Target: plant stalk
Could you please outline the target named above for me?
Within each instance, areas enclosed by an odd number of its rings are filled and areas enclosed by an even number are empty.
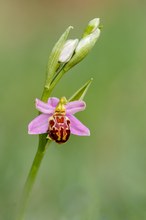
[[[48,141],[46,138],[44,140],[44,135],[40,135],[39,140],[39,144],[38,149],[37,151],[34,159],[29,173],[25,184],[21,199],[20,204],[18,215],[16,219],[19,220],[23,220],[24,218],[24,214],[26,209],[30,194],[31,191],[36,179],[36,177],[38,173],[40,165],[45,153],[48,146],[51,142],[51,140]]]

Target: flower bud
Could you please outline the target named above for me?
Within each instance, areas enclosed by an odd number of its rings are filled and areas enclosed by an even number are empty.
[[[80,40],[77,47],[76,48],[75,52],[77,53],[81,53],[83,57],[90,51],[96,42],[100,34],[100,30],[98,27],[97,30],[96,30],[91,34],[85,37]]]
[[[92,33],[98,28],[100,21],[100,19],[98,18],[96,18],[92,20],[88,23],[88,25],[83,34],[83,38]]]
[[[66,63],[70,60],[72,56],[79,41],[78,39],[70,39],[69,41],[68,39],[64,45],[59,58],[59,62]]]
[[[81,39],[76,47],[75,52],[75,54],[73,56],[66,65],[65,67],[65,71],[67,71],[83,59],[89,52],[93,47],[100,35],[99,22],[100,22],[99,18],[95,18],[89,22],[87,27],[84,32],[83,35],[82,39]]]

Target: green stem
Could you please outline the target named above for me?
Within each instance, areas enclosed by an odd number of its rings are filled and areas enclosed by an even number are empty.
[[[65,73],[66,71],[63,69],[61,69],[59,73],[58,72],[58,76],[57,74],[56,76],[52,82],[51,85],[47,85],[47,82],[44,88],[41,100],[45,102],[47,102],[48,98],[48,96],[49,98],[52,91],[57,84]]]
[[[24,215],[27,205],[32,188],[35,182],[36,177],[43,158],[47,148],[48,144],[50,144],[51,140],[46,139],[46,134],[40,134],[39,137],[39,142],[38,149],[37,151],[34,159],[29,173],[26,181],[22,195],[18,212],[17,220],[22,220],[24,219]],[[47,101],[52,91],[53,90],[51,90],[45,86],[44,89],[42,96],[42,101]]]
[[[48,90],[47,86],[45,86],[43,92],[41,99],[43,102],[47,102],[48,98],[49,98],[52,91],[51,89],[50,91],[50,87]]]
[[[37,151],[34,159],[29,173],[25,184],[24,187],[23,194],[22,192],[22,197],[20,202],[20,206],[18,211],[18,215],[16,219],[18,220],[22,220],[24,219],[24,215],[27,205],[32,188],[35,182],[36,177],[42,160],[46,151],[48,145],[51,141],[46,138],[46,134],[42,134],[40,135],[39,136],[39,142],[38,149]],[[42,101],[46,102],[48,99],[52,91],[52,90],[46,83],[45,85],[41,99]]]
[[[25,210],[29,199],[30,193],[34,184],[39,168],[42,160],[46,151],[48,144],[52,141],[47,141],[46,137],[44,140],[44,135],[40,135],[39,140],[39,144],[38,149],[37,151],[34,159],[29,173],[25,184],[22,196],[20,203],[19,214],[18,212],[17,220],[22,220],[24,217]]]
[[[60,80],[62,77],[66,72],[64,68],[63,68],[56,77],[53,81],[50,86],[50,91],[52,91],[56,85]]]

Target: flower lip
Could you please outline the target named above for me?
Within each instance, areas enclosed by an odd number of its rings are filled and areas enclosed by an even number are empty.
[[[58,104],[59,106],[59,99],[55,98],[57,97],[52,97],[50,98],[49,98],[47,103],[45,103],[38,99],[36,99],[36,108],[42,113],[31,121],[28,126],[28,133],[31,134],[39,134],[48,133],[49,119],[56,114],[55,111],[57,107]],[[75,135],[84,136],[89,136],[90,134],[90,132],[88,128],[84,125],[74,116],[73,116],[76,112],[83,111],[86,107],[86,106],[85,102],[79,100],[77,101],[69,102],[65,105],[65,103],[60,103],[65,106],[63,108],[65,108],[66,112],[65,114],[61,112],[58,114],[60,114],[59,118],[63,116],[63,117],[67,117],[70,122],[69,129],[70,127],[70,132]],[[58,126],[66,126],[64,125],[59,123],[62,123],[62,121],[58,123]],[[65,100],[60,101],[61,102]],[[65,128],[67,127],[62,127]]]

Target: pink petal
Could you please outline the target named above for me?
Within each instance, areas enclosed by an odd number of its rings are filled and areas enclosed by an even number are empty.
[[[48,99],[48,103],[49,107],[55,108],[57,105],[59,101],[59,99],[55,97],[52,97]]]
[[[38,99],[36,99],[36,104],[35,102],[36,108],[37,109],[41,112],[47,114],[52,114],[54,112],[54,108],[51,107],[53,106],[51,106],[46,103],[45,103],[42,101]]]
[[[67,115],[67,116],[70,120],[70,125],[71,133],[75,135],[82,136],[90,136],[90,130],[78,120],[75,116],[71,115]]]
[[[48,126],[48,120],[51,115],[46,114],[42,114],[38,116],[29,123],[28,128],[28,133],[31,134],[42,134],[47,132]]]
[[[74,102],[70,102],[66,104],[66,113],[69,114],[75,114],[76,112],[83,111],[86,107],[86,105],[84,101],[72,101]]]

